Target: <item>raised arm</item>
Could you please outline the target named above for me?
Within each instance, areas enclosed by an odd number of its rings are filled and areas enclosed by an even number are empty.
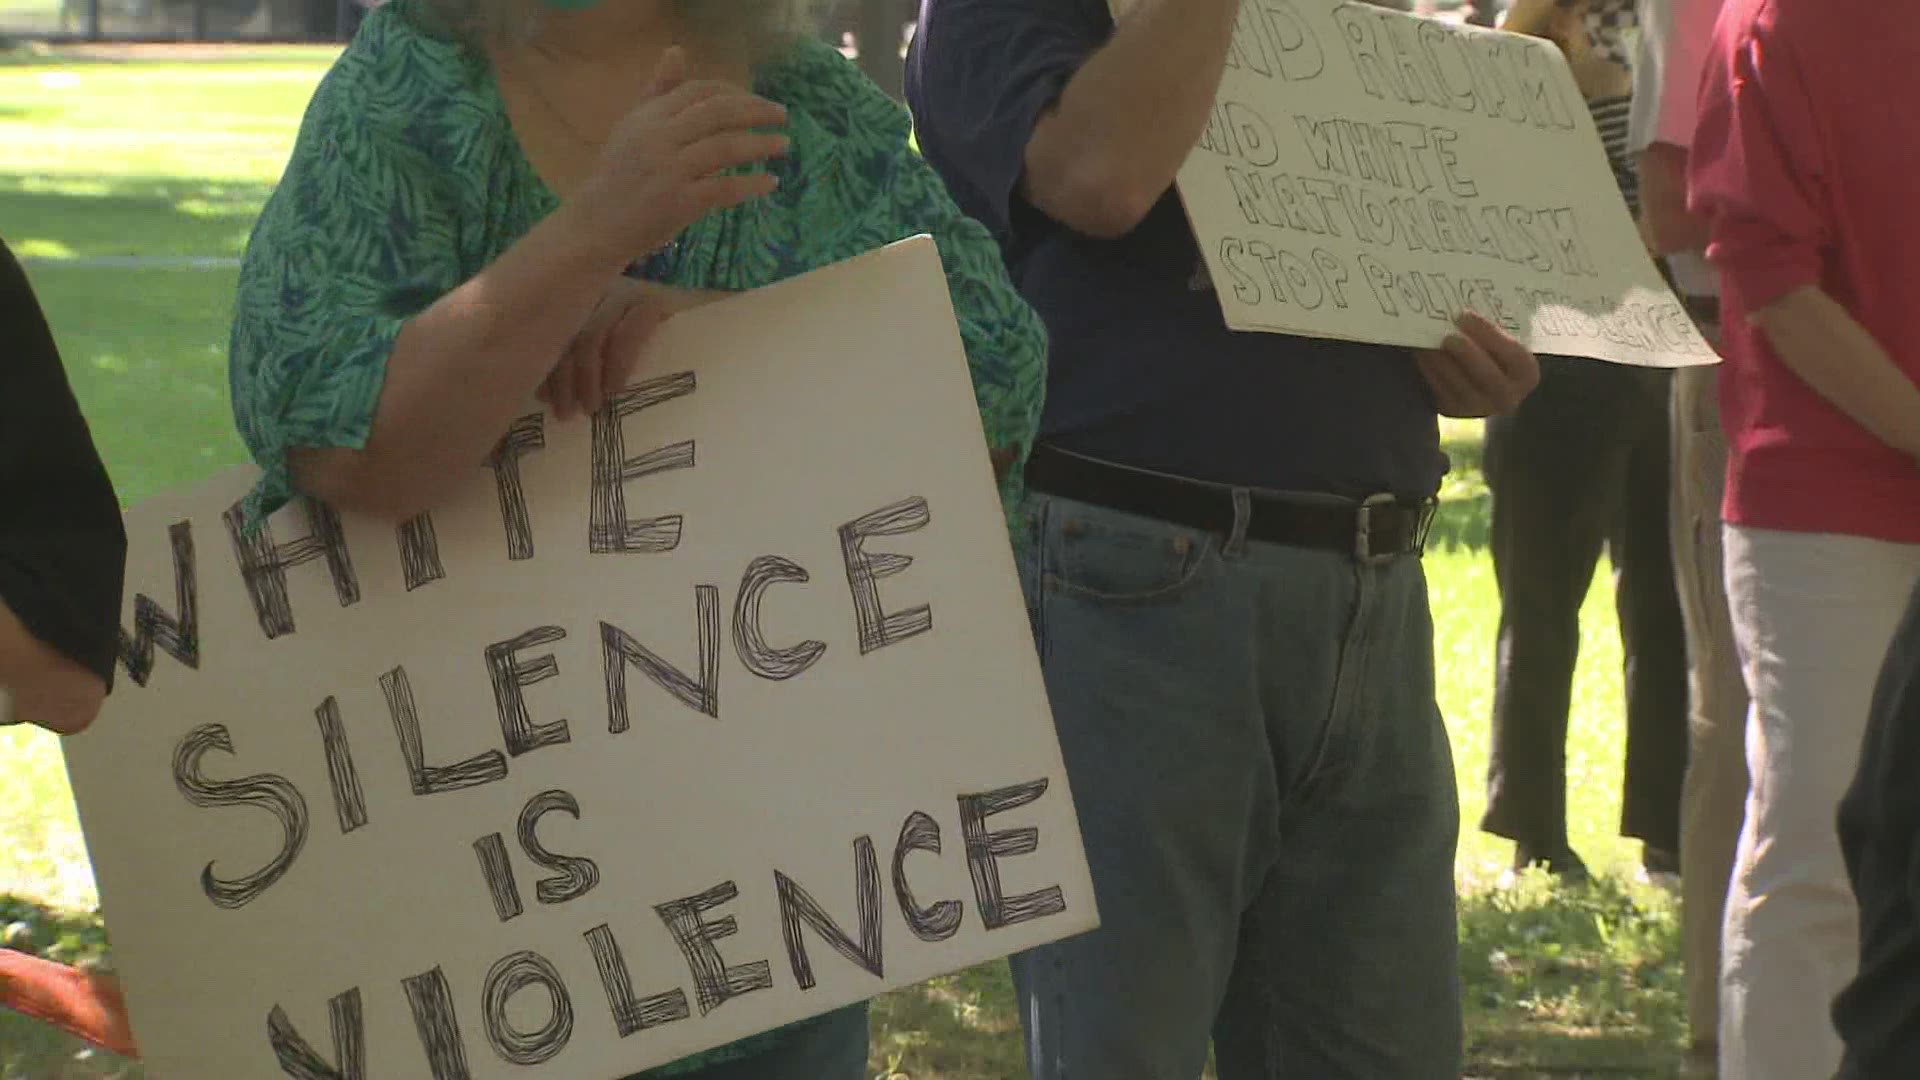
[[[1111,238],[1129,233],[1172,186],[1178,169],[1202,135],[1223,69],[1240,0],[1138,0],[1110,31],[1103,0],[925,0],[908,71],[908,92],[923,145],[955,189],[963,209],[1004,234],[1017,199],[1084,235]]]
[[[1130,233],[1173,185],[1177,172],[1200,138],[1216,95],[1240,0],[1141,0],[1118,21],[1112,38],[1085,61],[1051,108],[1041,114],[1025,150],[1022,193],[1029,203],[1049,216],[1089,236],[1112,238]]]

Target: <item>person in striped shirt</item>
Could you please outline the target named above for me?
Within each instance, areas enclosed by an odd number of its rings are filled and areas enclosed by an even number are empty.
[[[1491,547],[1502,601],[1485,830],[1516,841],[1515,869],[1538,865],[1564,879],[1584,879],[1588,870],[1568,842],[1565,790],[1565,745],[1578,640],[1578,614],[1602,550],[1607,549],[1616,572],[1627,694],[1627,744],[1622,833],[1642,841],[1644,871],[1665,881],[1678,871],[1681,790],[1687,750],[1686,650],[1668,538],[1670,372],[1572,357],[1543,356],[1541,386],[1510,415],[1488,420],[1484,468],[1493,499]],[[1519,0],[1503,28],[1555,41],[1565,55],[1596,122],[1616,181],[1629,209],[1637,209],[1636,169],[1627,145],[1635,10],[1630,0]]]

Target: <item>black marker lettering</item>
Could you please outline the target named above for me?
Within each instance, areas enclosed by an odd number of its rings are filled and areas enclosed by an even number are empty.
[[[496,913],[502,923],[522,915],[524,908],[502,834],[496,832],[476,840],[473,846]]]
[[[797,984],[805,991],[818,984],[803,940],[803,926],[809,926],[835,951],[877,978],[884,978],[879,870],[872,838],[863,835],[854,842],[856,907],[860,938],[857,943],[842,930],[807,891],[782,872],[775,870],[776,889],[780,909],[784,943]]]
[[[868,537],[903,535],[926,527],[930,521],[929,506],[924,498],[912,497],[881,508],[841,526],[838,530],[846,573],[855,607],[861,655],[865,655],[933,629],[931,608],[924,604],[893,614],[884,613],[876,582],[904,571],[914,562],[910,556],[867,553],[863,547]]]
[[[1030,827],[988,833],[986,823],[989,817],[1037,801],[1048,789],[1048,781],[1044,779],[979,794],[962,796],[958,801],[963,835],[977,902],[984,925],[991,931],[1066,911],[1062,890],[1057,885],[1016,897],[1004,897],[997,861],[1001,858],[1030,854],[1038,849],[1038,829]]]
[[[405,587],[410,592],[446,577],[438,549],[437,536],[430,515],[423,513],[403,523],[398,529],[398,534]]]
[[[550,652],[530,661],[520,661],[517,652],[563,640],[567,634],[559,626],[543,626],[528,631],[512,639],[488,646],[484,654],[500,724],[509,754],[516,757],[545,746],[564,744],[571,740],[566,719],[537,724],[531,719],[524,697],[524,689],[559,675],[558,663]]]
[[[177,615],[169,615],[146,594],[136,594],[134,602],[134,629],[131,635],[123,628],[118,631],[119,658],[136,686],[146,686],[152,673],[155,645],[186,667],[197,670],[199,665],[196,561],[190,521],[181,521],[169,527],[169,542],[173,557]]]
[[[411,788],[415,795],[427,795],[471,788],[503,779],[509,774],[506,758],[499,750],[488,750],[451,765],[428,765],[416,704],[404,667],[397,667],[381,677],[380,682],[408,771]]]
[[[626,517],[625,484],[662,471],[694,467],[695,443],[691,440],[663,447],[629,460],[625,454],[624,419],[647,408],[695,392],[695,376],[690,372],[649,380],[614,395],[605,407],[592,417],[592,494],[590,515],[589,550],[595,554],[673,551],[681,540],[683,518],[678,513],[634,522]]]
[[[550,812],[562,811],[579,820],[580,809],[577,799],[570,793],[558,789],[539,793],[526,804],[519,818],[517,832],[520,844],[532,861],[545,868],[559,872],[557,876],[544,879],[536,884],[536,896],[541,903],[551,905],[560,904],[583,896],[597,886],[601,877],[596,863],[586,858],[552,854],[537,838],[536,830],[539,820]]]
[[[508,557],[510,561],[523,561],[533,558],[534,546],[530,521],[518,459],[533,450],[544,447],[543,415],[537,413],[518,418],[494,449],[487,462],[494,474],[503,525],[506,534]]]
[[[590,929],[584,936],[594,957],[619,1035],[624,1038],[647,1029],[690,1018],[690,1007],[684,991],[676,989],[635,1001],[629,970],[617,942],[608,926],[603,924]]]
[[[743,576],[735,606],[733,624],[736,653],[749,671],[765,679],[781,681],[796,677],[819,661],[828,647],[819,640],[807,640],[786,648],[774,648],[766,642],[760,611],[763,596],[771,585],[781,582],[803,584],[811,580],[808,572],[791,560],[776,556],[761,556],[751,562]]]
[[[270,640],[295,632],[286,574],[289,569],[317,559],[325,559],[340,606],[349,607],[360,599],[359,585],[346,547],[344,533],[338,514],[322,503],[309,500],[303,503],[312,532],[307,536],[282,544],[276,544],[269,524],[264,521],[252,536],[245,534],[243,513],[238,503],[223,514],[238,564],[263,634]]]
[[[364,796],[340,715],[337,699],[329,695],[316,710],[315,714],[321,732],[324,755],[327,763],[331,790],[341,831],[344,836],[368,822]]]
[[[471,1080],[454,1005],[447,981],[442,970],[436,967],[425,973],[402,981],[418,1037],[426,1055],[434,1080]]]
[[[720,628],[717,587],[704,585],[695,587],[697,622],[699,679],[692,679],[613,624],[601,623],[604,675],[608,707],[608,731],[618,735],[630,727],[626,674],[628,664],[640,669],[650,680],[690,708],[718,719],[718,672]]]
[[[212,724],[193,729],[178,745],[173,760],[173,773],[177,785],[190,804],[205,808],[251,805],[272,813],[284,836],[280,852],[259,870],[238,879],[217,878],[210,861],[200,874],[203,891],[218,907],[233,909],[249,904],[284,875],[303,849],[308,829],[307,803],[293,784],[284,777],[272,774],[259,774],[236,781],[209,781],[200,774],[201,758],[210,750],[235,753],[229,732],[224,725]]]
[[[500,959],[488,972],[483,985],[484,1016],[489,1043],[500,1057],[511,1064],[526,1066],[543,1064],[559,1054],[570,1040],[574,1024],[572,1002],[563,981],[552,963],[536,952],[521,951]],[[550,1015],[546,1022],[531,1032],[520,1031],[507,1016],[507,1004],[517,993],[536,987],[546,990],[550,1003]]]
[[[360,993],[357,987],[330,999],[329,1012],[336,1065],[330,1065],[315,1052],[294,1027],[282,1007],[277,1004],[271,1009],[268,1018],[269,1043],[283,1072],[297,1080],[364,1080],[366,1073],[364,1021]]]
[[[915,810],[905,821],[896,844],[892,867],[894,890],[905,921],[916,937],[929,942],[943,941],[957,934],[964,918],[964,906],[958,900],[942,900],[925,909],[918,905],[905,873],[905,856],[914,851],[925,851],[937,855],[942,851],[939,823],[923,812]]]
[[[737,921],[730,915],[713,922],[706,921],[704,914],[737,898],[739,890],[734,882],[728,881],[700,894],[656,906],[655,910],[666,925],[687,960],[694,982],[701,1015],[705,1016],[730,999],[772,987],[770,964],[763,960],[737,966],[728,966],[713,943],[738,933]]]

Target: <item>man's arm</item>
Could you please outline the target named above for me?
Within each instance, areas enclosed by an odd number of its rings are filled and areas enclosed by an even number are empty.
[[[1920,389],[1895,364],[1878,341],[1833,298],[1815,286],[1801,286],[1756,313],[1755,320],[1784,364],[1825,399],[1884,442],[1920,464]]]
[[[1688,210],[1686,179],[1688,156],[1697,119],[1697,97],[1708,47],[1721,0],[1639,0],[1640,38],[1634,62],[1634,92],[1630,123],[1630,146],[1637,153],[1643,230],[1657,256],[1704,250],[1709,238],[1709,220]]]
[[[1114,238],[1131,232],[1173,185],[1177,172],[1199,140],[1216,96],[1240,0],[1140,0],[1119,21],[1112,37],[1075,73],[1053,106],[1042,113],[1025,148],[1021,194],[1031,205],[1070,228],[1093,237]]]
[[[11,696],[13,716],[6,716],[6,706],[0,703],[0,722],[26,721],[62,734],[73,734],[86,728],[96,716],[106,696],[106,686],[100,677],[34,637],[4,601],[0,599],[0,697]]]

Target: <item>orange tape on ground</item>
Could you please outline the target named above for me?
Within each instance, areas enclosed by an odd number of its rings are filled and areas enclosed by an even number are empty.
[[[118,982],[109,976],[96,975],[9,949],[0,948],[0,1006],[52,1025],[87,1042],[130,1059],[138,1057]]]

